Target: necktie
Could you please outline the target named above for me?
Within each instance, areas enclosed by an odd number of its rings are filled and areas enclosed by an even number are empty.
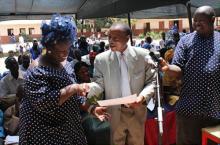
[[[120,56],[120,61],[121,77],[121,85],[122,97],[127,97],[125,96],[131,95],[131,92],[129,80],[128,70],[125,60],[125,55],[122,53]]]

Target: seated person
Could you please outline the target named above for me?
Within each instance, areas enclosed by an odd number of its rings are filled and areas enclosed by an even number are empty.
[[[17,89],[16,97],[16,101],[14,105],[10,106],[4,113],[4,128],[7,135],[18,135],[19,127],[19,110],[20,102],[23,96],[23,85],[19,85]]]
[[[3,119],[4,117],[3,112],[4,111],[0,110],[0,145],[4,145],[5,131],[4,133],[3,123]]]
[[[89,65],[84,62],[77,62],[74,67],[75,75],[76,75],[77,83],[89,83],[91,82],[89,74]]]
[[[82,125],[85,132],[86,138],[87,136],[88,145],[109,145],[110,141],[110,130],[109,123],[105,121],[101,121],[97,118],[94,116],[87,113],[88,112],[81,111],[82,121]],[[74,67],[74,69],[76,77],[78,83],[87,83],[91,82],[89,74],[89,66],[84,62],[77,62]],[[87,101],[82,99],[81,98],[81,103],[85,103]],[[93,103],[95,103],[94,101]]]
[[[165,101],[171,105],[174,105],[175,103],[169,103],[174,101],[169,97],[171,97],[175,99],[175,101],[173,102],[176,102],[177,101],[179,97],[178,98],[180,91],[181,81],[174,78],[166,73],[164,73],[162,83],[163,81],[163,89],[165,100]],[[171,63],[174,53],[174,50],[172,49],[168,49],[165,54],[164,56],[164,60],[168,63]]]
[[[6,76],[1,79],[0,84],[0,109],[4,110],[3,111],[15,103],[15,98],[16,91],[18,86],[23,83],[23,74],[19,69],[18,63],[14,57],[8,57],[5,61],[6,68],[10,70],[10,71]]]
[[[72,56],[73,54],[72,59],[70,62],[73,69],[74,67],[74,66],[77,62],[81,62],[81,54],[79,49],[74,49],[72,52]]]
[[[151,45],[152,41],[152,38],[150,37],[146,37],[145,40],[145,42],[142,47],[149,50],[153,47]]]
[[[22,55],[21,60],[21,65],[19,65],[20,70],[24,72],[26,72],[30,64],[30,57],[27,55]]]
[[[89,55],[89,62],[90,60],[89,71],[90,77],[93,78],[94,66],[94,61],[97,54],[97,52],[93,51],[94,52],[90,52]]]

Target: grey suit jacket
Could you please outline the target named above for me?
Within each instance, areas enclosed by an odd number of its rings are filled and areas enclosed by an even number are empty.
[[[155,70],[152,64],[149,64],[149,61],[146,61],[145,58],[148,54],[149,56],[149,51],[145,49],[141,48],[133,47],[128,47],[129,52],[127,56],[127,61],[128,70],[130,78],[130,85],[132,94],[142,95],[146,98],[147,103],[151,97],[152,97],[154,93],[154,89],[156,78]],[[95,83],[91,86],[91,90],[97,95],[104,91],[105,93],[105,99],[110,99],[123,97],[121,96],[120,77],[120,69],[118,59],[116,53],[110,50],[97,55],[96,57],[94,65],[94,77]],[[112,117],[112,123],[111,121],[112,128],[117,127],[118,122],[120,118],[120,106],[109,107],[109,112],[111,113]],[[145,115],[143,116],[139,116],[145,120]],[[146,106],[143,106],[142,109],[146,110]]]

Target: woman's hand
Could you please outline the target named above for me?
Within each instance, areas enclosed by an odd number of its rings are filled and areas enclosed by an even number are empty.
[[[73,84],[65,87],[60,90],[61,95],[60,96],[59,105],[61,105],[68,100],[71,96],[75,95],[80,96],[86,96],[86,95],[89,91],[89,85],[85,83],[83,84]]]
[[[86,83],[82,83],[84,84],[76,84],[76,91],[78,96],[86,96],[90,89],[89,85]]]

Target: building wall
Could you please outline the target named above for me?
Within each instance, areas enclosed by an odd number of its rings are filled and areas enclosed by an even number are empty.
[[[180,33],[183,29],[187,29],[185,30],[189,31],[189,23],[188,18],[185,18],[181,19],[140,19],[136,21],[135,28],[132,29],[135,31],[133,31],[135,35],[138,35],[142,33],[146,33],[145,26],[146,23],[150,23],[150,31],[157,31],[155,32],[167,31],[173,26],[175,21],[178,21],[179,25],[179,29]],[[220,18],[218,17],[217,17],[214,25],[216,29],[220,30]]]
[[[137,19],[133,25],[132,26],[133,35],[136,36],[143,33],[143,34],[149,31],[154,31],[158,32],[167,31],[173,26],[174,22],[174,21],[178,21],[179,25],[179,31],[181,31],[185,28],[188,32],[189,30],[189,23],[187,18],[183,19]],[[10,38],[8,35],[8,29],[13,29],[15,35],[17,39],[20,32],[20,28],[25,28],[25,32],[28,36],[29,34],[29,28],[33,28],[34,29],[34,33],[29,37],[34,38],[40,38],[41,34],[41,30],[40,28],[42,21],[40,20],[30,20],[32,21],[24,20],[16,20],[12,21],[6,21],[0,22],[0,43],[5,44],[3,43],[8,43],[10,42]],[[84,35],[88,37],[94,34],[97,35],[97,33],[92,31],[94,30],[92,28],[91,31],[82,30],[78,30],[78,36]],[[215,28],[220,29],[220,18],[216,18],[215,27]],[[102,34],[101,32],[102,37],[107,35],[107,31],[106,29],[102,29]],[[86,23],[94,26],[94,20],[87,20]]]
[[[139,21],[138,19],[135,25],[135,35],[139,35],[137,34],[146,32],[145,28],[145,24],[148,23],[150,23],[150,30],[148,31],[157,31],[155,32],[165,31],[169,30],[174,24],[174,21],[178,21],[179,27],[179,31],[183,31],[181,30],[185,29],[189,30],[189,26],[188,19],[140,19]]]
[[[41,34],[41,30],[40,28],[42,21],[40,20],[34,20],[30,21],[26,20],[15,20],[11,21],[6,21],[0,22],[0,30],[1,42],[2,44],[9,43],[10,43],[10,37],[8,35],[8,29],[13,29],[13,33],[17,39],[20,33],[20,28],[25,29],[26,36],[27,35],[28,35],[32,38],[40,38]],[[29,29],[33,29],[32,33],[30,36]]]

